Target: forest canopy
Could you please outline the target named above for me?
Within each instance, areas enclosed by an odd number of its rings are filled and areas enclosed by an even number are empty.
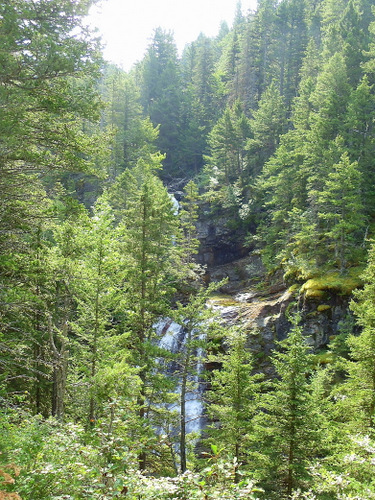
[[[223,23],[216,37],[198,36],[179,56],[172,33],[156,28],[143,59],[129,73],[102,60],[100,41],[86,26],[90,0],[0,0],[0,499],[212,499],[368,500],[375,497],[374,246],[375,186],[375,10],[371,0],[259,0],[256,11],[243,15],[239,4],[231,28]],[[255,282],[246,281],[237,267],[226,274],[239,280],[249,296],[272,307],[280,303],[270,291],[280,287],[292,298],[283,312],[285,334],[259,341],[257,349],[250,348],[261,333],[242,315],[237,323],[229,314],[234,298],[221,295],[222,307],[212,307],[212,300],[228,283],[213,277],[200,246],[204,224],[209,226],[207,241],[224,225],[231,239],[223,242],[226,264],[233,264],[235,254],[259,256],[265,269]],[[337,327],[318,353],[308,336],[305,319],[320,321],[320,314]],[[226,319],[217,312],[228,306]],[[209,254],[221,251],[215,242]],[[191,413],[192,402],[200,415]]]

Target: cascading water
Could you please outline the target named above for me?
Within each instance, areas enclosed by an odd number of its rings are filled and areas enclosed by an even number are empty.
[[[186,417],[185,415],[186,433],[199,433],[203,428],[205,423],[203,397],[204,386],[201,377],[203,369],[203,348],[199,347],[195,349],[194,356],[196,364],[189,378],[189,385],[194,388],[189,390],[186,394],[185,405]],[[187,332],[183,325],[180,325],[170,319],[161,319],[154,327],[159,339],[159,346],[173,354],[181,353],[186,348],[187,338]],[[172,375],[178,375],[180,368],[177,362],[169,362],[167,371]],[[176,392],[180,394],[181,384],[177,383]],[[205,336],[197,333],[197,338],[203,340]]]

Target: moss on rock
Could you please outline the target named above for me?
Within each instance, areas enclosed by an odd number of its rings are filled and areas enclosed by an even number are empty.
[[[318,306],[317,309],[318,312],[323,312],[331,309],[331,306],[327,304],[322,304]]]
[[[346,275],[342,275],[338,272],[329,273],[309,279],[304,284],[301,288],[300,292],[304,294],[306,299],[324,299],[328,294],[333,293],[342,296],[350,296],[353,290],[361,286],[362,282],[360,276],[362,272],[362,268],[352,268]]]

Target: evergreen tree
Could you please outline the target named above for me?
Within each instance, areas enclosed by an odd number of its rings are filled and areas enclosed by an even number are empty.
[[[234,28],[229,36],[222,42],[224,46],[222,55],[217,67],[221,68],[220,76],[226,85],[226,92],[228,95],[228,102],[231,104],[239,98],[239,66],[238,68],[240,53],[240,47],[241,45],[243,20],[239,20],[239,24]]]
[[[284,83],[281,87],[281,93],[284,97],[287,108],[290,111],[291,104],[297,92],[301,76],[301,70],[308,43],[307,12],[307,6],[305,2],[292,1],[288,2],[287,15],[288,36],[287,41],[286,60],[284,65],[281,65],[281,74],[280,81]]]
[[[90,137],[82,131],[82,121],[96,121],[99,117],[99,98],[94,84],[98,74],[98,53],[96,43],[88,31],[82,27],[83,18],[87,13],[89,2],[70,2],[65,0],[41,1],[37,2],[11,1],[1,7],[3,45],[1,51],[2,62],[1,83],[2,101],[7,104],[1,107],[1,130],[3,141],[1,160],[4,181],[8,178],[7,173],[15,167],[15,172],[30,172],[51,169],[87,170],[93,166],[88,155],[98,150],[98,138]],[[72,36],[74,29],[80,34]]]
[[[331,263],[337,266],[342,274],[346,270],[351,261],[358,262],[358,246],[363,240],[365,222],[360,190],[361,178],[357,163],[351,163],[346,152],[341,157],[340,162],[334,165],[326,180],[323,190],[317,193],[317,201],[319,208],[318,218],[323,227],[318,228],[322,233],[321,240],[328,251],[327,255],[328,261],[330,253],[334,259]]]
[[[113,226],[113,215],[108,205],[100,200],[95,206],[92,219],[82,220],[77,238],[81,240],[82,256],[78,264],[77,277],[73,286],[76,314],[71,324],[74,337],[75,357],[80,359],[75,365],[81,391],[77,395],[77,399],[72,401],[77,414],[81,399],[86,407],[82,409],[88,422],[92,425],[98,418],[98,390],[96,386],[97,375],[103,364],[103,360],[109,361],[105,355],[109,351],[110,337],[113,328],[112,321],[113,313],[118,309],[119,289],[123,270],[118,250],[118,243]]]
[[[48,336],[46,332],[46,301],[50,293],[49,252],[50,242],[48,237],[51,227],[51,219],[47,215],[51,207],[44,189],[34,178],[32,185],[22,193],[18,192],[19,186],[15,184],[11,197],[5,197],[2,213],[2,230],[0,238],[1,251],[0,260],[0,293],[3,306],[0,323],[2,340],[0,344],[0,377],[6,385],[8,393],[29,391],[31,407],[44,415],[49,415],[51,410],[49,377],[51,370]]]
[[[264,164],[272,155],[275,151],[279,142],[280,137],[286,128],[286,118],[285,105],[275,82],[273,82],[262,95],[258,109],[253,112],[253,117],[250,122],[251,133],[252,137],[248,140],[246,149],[249,155],[249,167],[250,175],[253,179],[258,176]]]
[[[193,264],[194,260],[194,255],[198,252],[199,242],[197,238],[197,232],[196,225],[199,216],[198,211],[198,207],[199,195],[197,186],[193,181],[189,181],[184,188],[184,196],[181,202],[181,207],[179,210],[179,216],[182,239],[179,243],[182,253],[183,260],[188,264]]]
[[[237,101],[232,108],[227,107],[222,116],[217,122],[209,136],[209,143],[211,155],[206,157],[207,163],[205,170],[207,175],[209,175],[209,186],[214,189],[222,193],[221,197],[226,205],[232,205],[236,196],[233,192],[237,189],[237,196],[241,196],[246,180],[247,160],[245,148],[247,140],[250,134],[249,121],[243,112],[241,104]]]
[[[274,250],[279,250],[279,259],[284,261],[288,272],[292,270],[303,275],[316,272],[321,263],[326,261],[325,247],[318,245],[312,253],[311,246],[307,244],[309,240],[320,241],[321,235],[319,227],[323,219],[320,202],[324,199],[318,195],[325,189],[325,180],[339,162],[342,154],[347,150],[335,138],[344,131],[349,97],[349,89],[344,58],[338,53],[326,62],[316,81],[311,74],[311,68],[304,66],[304,75],[301,81],[301,94],[296,100],[292,118],[295,122],[295,129],[290,131],[282,138],[280,147],[265,167],[261,186],[266,189],[266,202],[269,206],[275,226],[268,230],[265,224],[265,239],[276,243],[275,249],[268,245],[265,252],[274,256]],[[309,60],[315,68],[319,60],[316,56],[313,45],[309,45]],[[357,183],[355,189],[359,196],[359,187]]]
[[[220,283],[212,283],[206,288],[201,288],[195,295],[191,295],[187,304],[177,304],[177,308],[173,315],[176,322],[182,325],[185,331],[185,341],[175,360],[177,362],[180,381],[179,386],[179,398],[180,414],[179,437],[180,465],[181,473],[185,472],[187,468],[187,456],[186,452],[187,444],[187,431],[186,433],[188,415],[186,409],[188,398],[194,392],[198,393],[199,375],[196,370],[199,363],[202,364],[204,354],[203,350],[207,345],[207,341],[203,338],[207,336],[207,331],[212,327],[208,320],[212,320],[213,314],[211,310],[205,308],[206,303],[210,295],[222,285],[221,281]]]
[[[45,311],[50,355],[52,362],[52,415],[63,420],[65,413],[67,381],[70,368],[70,360],[72,329],[72,325],[75,318],[75,287],[79,278],[77,271],[78,263],[83,254],[83,246],[80,237],[80,224],[84,225],[85,213],[83,209],[79,209],[78,213],[72,214],[54,228],[54,239],[56,244],[50,249],[49,262],[49,272],[50,276],[49,285],[50,292],[47,298]]]
[[[211,362],[220,363],[221,368],[213,371],[210,378],[210,385],[208,413],[214,423],[208,430],[211,441],[223,448],[229,457],[234,457],[238,465],[244,463],[251,467],[251,457],[255,448],[253,440],[255,435],[253,420],[255,416],[259,411],[259,395],[261,387],[260,380],[264,377],[260,374],[254,374],[254,366],[253,357],[246,345],[246,334],[240,331],[239,327],[234,327],[225,330],[225,354],[208,357]]]
[[[179,67],[177,59],[177,49],[171,33],[164,32],[161,28],[157,28],[154,33],[154,37],[145,57],[142,68],[141,101],[144,111],[150,118],[154,126],[160,125],[157,146],[165,155],[163,176],[178,175],[180,167],[179,160],[179,136],[181,116],[181,84]]]
[[[374,296],[375,248],[372,242],[369,252],[368,263],[362,277],[365,283],[364,288],[355,292],[355,300],[350,305],[356,316],[358,324],[363,328],[359,336],[352,335],[348,337],[347,343],[350,349],[350,359],[347,363],[348,378],[338,392],[345,395],[340,405],[344,407],[344,412],[354,432],[368,433],[374,431],[375,421],[375,375],[373,359],[375,346],[374,327],[375,316],[374,305]]]
[[[362,65],[364,52],[368,50],[370,38],[369,28],[369,24],[373,17],[371,14],[371,8],[369,2],[366,0],[355,1],[351,0],[347,4],[343,14],[343,18],[340,24],[341,31],[343,34],[344,44],[343,51],[348,70],[348,78],[351,85],[356,86],[360,81],[363,75],[363,70]]]
[[[375,73],[375,44],[372,38],[374,34],[375,30],[375,25],[374,16],[371,3],[370,6],[366,1],[365,4],[367,3],[367,8],[364,9],[364,13],[365,11],[369,17],[370,22],[368,27],[370,35],[370,38],[368,50],[365,54],[365,60],[363,65],[365,72],[373,77]],[[369,12],[369,7],[372,14],[371,16]],[[374,83],[372,79],[370,83]]]
[[[358,86],[352,91],[349,99],[344,138],[351,161],[357,161],[362,178],[361,190],[362,196],[362,202],[365,208],[366,213],[371,215],[373,213],[375,200],[372,188],[374,175],[372,159],[374,146],[373,120],[375,109],[375,103],[373,91],[373,87],[369,84],[369,80],[366,75]]]
[[[240,53],[238,57],[238,92],[239,98],[243,104],[246,114],[251,110],[256,108],[259,97],[259,90],[260,80],[259,69],[257,65],[259,55],[258,54],[258,19],[251,16],[247,21],[244,30],[244,34],[242,40]]]
[[[36,382],[32,391],[36,410],[48,415],[50,405],[42,403],[41,397],[46,398],[47,386],[45,382],[51,369],[50,348],[46,315],[48,309],[46,301],[51,291],[47,248],[51,243],[48,238],[50,220],[53,215],[42,181],[45,173],[61,175],[63,171],[99,173],[97,158],[104,160],[103,144],[95,130],[94,123],[99,120],[100,101],[96,86],[100,61],[97,42],[84,26],[84,18],[91,2],[57,0],[33,2],[13,0],[0,5],[1,70],[0,75],[0,131],[1,135],[0,158],[0,189],[2,193],[0,204],[0,238],[1,280],[3,292],[7,297],[6,313],[3,317],[3,331],[7,333],[7,344],[22,347],[16,356],[20,379],[26,382],[30,374],[28,363],[23,363],[25,353],[34,366]],[[43,266],[47,270],[43,278]],[[23,295],[21,299],[14,290]]]
[[[215,67],[215,59],[212,40],[201,34],[196,41],[196,61],[193,78],[193,84],[198,101],[201,106],[201,110],[200,123],[208,132],[218,115],[217,84],[214,73]]]
[[[142,107],[140,103],[140,92],[136,85],[134,77],[115,67],[109,65],[104,73],[101,84],[101,95],[106,101],[106,107],[101,117],[101,124],[104,129],[109,131],[113,137],[111,144],[111,170],[109,174],[112,181],[123,171],[133,166],[139,158],[146,157],[150,153],[155,152],[155,145],[158,135],[158,129],[154,128],[149,118],[143,118],[142,113]]]
[[[271,476],[275,480],[271,487],[289,498],[293,490],[303,486],[304,482],[308,477],[308,465],[319,449],[319,423],[311,394],[309,374],[311,367],[312,356],[309,352],[309,347],[306,342],[297,316],[294,320],[294,324],[286,339],[280,342],[281,350],[274,353],[273,362],[278,376],[271,384],[272,390],[261,399],[265,410],[260,416],[258,424],[261,435],[261,448],[269,460],[268,483]]]
[[[310,122],[311,132],[308,138],[311,142],[306,145],[306,165],[311,166],[310,183],[320,190],[323,179],[323,173],[326,169],[325,160],[325,152],[329,149],[331,141],[335,141],[337,136],[342,134],[343,128],[345,121],[350,89],[347,77],[346,65],[343,57],[340,53],[336,53],[323,67],[321,72],[318,77],[315,88],[310,98],[313,107],[313,111],[310,115]]]
[[[176,256],[176,247],[174,243],[178,234],[178,221],[173,209],[171,200],[166,190],[155,174],[160,167],[160,156],[154,155],[146,162],[141,159],[133,170],[124,172],[119,178],[113,189],[121,196],[123,206],[120,212],[122,219],[118,229],[121,242],[120,250],[126,258],[126,271],[122,287],[124,296],[121,304],[124,330],[130,333],[128,348],[133,352],[133,365],[138,367],[141,384],[138,400],[141,423],[145,428],[151,423],[147,420],[155,396],[155,391],[151,384],[153,370],[155,363],[155,333],[153,325],[159,317],[163,317],[169,309],[169,304],[176,285],[174,271],[180,265]],[[140,469],[146,469],[146,457],[144,449],[140,456]]]
[[[197,175],[201,170],[203,163],[203,154],[207,146],[207,134],[210,126],[205,121],[205,115],[203,105],[199,100],[194,86],[191,81],[184,90],[182,103],[180,139],[181,166],[183,175],[187,178]]]

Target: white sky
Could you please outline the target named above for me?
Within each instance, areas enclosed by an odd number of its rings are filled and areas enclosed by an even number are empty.
[[[128,71],[134,63],[142,59],[153,35],[153,30],[160,26],[168,31],[172,31],[180,54],[185,44],[195,40],[201,32],[210,37],[216,36],[219,30],[221,21],[227,21],[229,27],[232,25],[238,0],[102,0],[101,3],[91,9],[89,19],[91,26],[98,28],[105,46],[103,57]],[[241,0],[243,14],[256,9],[256,0]]]

